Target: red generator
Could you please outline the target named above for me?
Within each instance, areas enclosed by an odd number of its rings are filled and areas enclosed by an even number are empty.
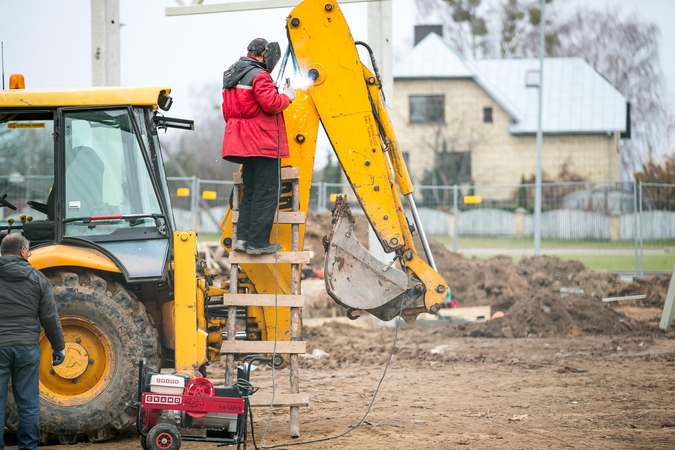
[[[143,450],[176,450],[180,448],[182,440],[211,442],[231,445],[245,443],[246,439],[247,417],[250,408],[249,397],[258,389],[251,386],[249,381],[251,366],[254,361],[271,362],[271,358],[265,358],[258,355],[246,356],[238,367],[237,382],[232,387],[215,387],[207,378],[196,378],[191,380],[186,376],[148,372],[147,361],[143,358],[139,363],[139,374],[137,428]],[[181,430],[196,430],[187,434],[181,434]]]

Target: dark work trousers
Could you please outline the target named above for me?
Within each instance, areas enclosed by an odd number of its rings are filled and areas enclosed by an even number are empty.
[[[8,395],[8,383],[10,378],[18,416],[17,444],[19,450],[36,450],[40,438],[39,425],[40,409],[39,386],[39,375],[40,349],[39,345],[13,345],[0,347],[0,422],[3,426],[0,430],[0,449],[4,449],[4,437],[5,407]]]
[[[242,158],[242,177],[244,186],[242,198],[239,207],[239,217],[237,227],[237,240],[246,240],[249,247],[262,248],[268,245],[276,211],[278,206],[280,184],[279,177],[279,160],[275,158],[255,157]]]

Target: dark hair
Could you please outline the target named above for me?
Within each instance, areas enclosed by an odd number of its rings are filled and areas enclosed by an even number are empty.
[[[262,53],[265,49],[268,43],[265,39],[261,38],[255,38],[247,47],[248,54],[246,55],[251,56],[260,57]]]
[[[13,233],[5,236],[0,245],[0,253],[4,256],[16,256],[20,255],[21,248],[25,247],[27,250],[29,247],[29,241],[22,235],[17,233]]]

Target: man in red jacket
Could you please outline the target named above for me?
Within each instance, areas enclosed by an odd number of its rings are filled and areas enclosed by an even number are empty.
[[[241,165],[244,190],[239,207],[239,217],[237,227],[237,239],[233,246],[234,251],[245,251],[250,254],[276,253],[282,249],[280,244],[271,244],[269,240],[279,197],[279,169],[280,159],[290,157],[284,120],[282,112],[296,96],[293,90],[288,84],[280,95],[270,75],[280,55],[278,43],[268,43],[264,38],[253,39],[247,48],[248,54],[233,64],[223,75],[222,110],[226,124],[222,152],[222,158]]]

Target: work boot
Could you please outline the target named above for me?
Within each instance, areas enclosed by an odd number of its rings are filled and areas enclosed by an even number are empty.
[[[246,252],[248,254],[255,255],[266,254],[270,254],[278,252],[282,250],[282,246],[279,244],[269,244],[263,247],[256,247],[248,246]]]
[[[247,251],[247,241],[245,240],[237,240],[234,245],[233,248],[234,251],[245,252]]]

